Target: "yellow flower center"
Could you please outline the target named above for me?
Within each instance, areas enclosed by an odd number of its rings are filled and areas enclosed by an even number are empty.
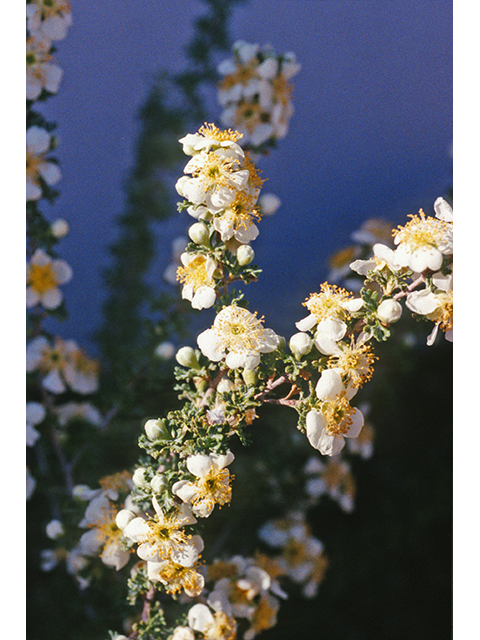
[[[48,291],[55,288],[58,283],[57,278],[52,268],[51,263],[44,265],[31,264],[29,269],[28,282],[32,289],[39,294],[43,294]]]
[[[198,596],[202,592],[204,583],[201,575],[192,568],[184,567],[172,562],[168,562],[163,566],[159,572],[159,576],[166,589],[167,593],[178,593],[184,588],[191,596]]]
[[[43,162],[43,157],[33,153],[27,150],[26,155],[26,173],[27,177],[34,178],[36,179],[38,176],[39,168]]]
[[[335,269],[341,268],[348,264],[352,262],[355,257],[356,253],[356,246],[352,246],[343,249],[337,252],[331,256],[329,260],[329,264],[330,268]]]
[[[202,152],[203,160],[202,165],[194,170],[192,174],[194,177],[199,178],[203,185],[205,191],[215,191],[220,188],[232,188],[232,182],[230,176],[232,173],[240,169],[240,164],[238,160],[222,156],[213,151],[208,152]]]
[[[351,345],[344,345],[341,349],[341,353],[330,356],[328,363],[328,367],[340,367],[348,382],[355,387],[361,387],[365,382],[370,380],[373,374],[373,362],[377,359],[372,352],[372,346],[363,344],[356,345],[352,343]]]
[[[183,267],[182,266],[177,269],[177,280],[182,283],[192,285],[195,291],[202,286],[214,286],[214,281],[207,273],[206,265],[207,263],[207,257],[199,253],[187,266]]]
[[[322,404],[322,412],[326,419],[327,423],[326,429],[329,434],[338,437],[343,436],[348,433],[350,427],[353,421],[352,416],[355,410],[350,404],[342,391],[342,394],[338,396],[332,401],[327,401]]]
[[[230,618],[222,611],[214,613],[214,622],[204,631],[204,637],[210,640],[235,640],[236,636],[236,622],[234,618]]]
[[[419,215],[410,215],[411,220],[404,226],[400,226],[396,229],[392,231],[393,237],[398,237],[399,242],[408,244],[413,250],[427,246],[438,247],[449,225],[444,221],[431,217],[426,217],[423,210],[419,210]]]
[[[216,127],[213,123],[206,123],[199,129],[198,134],[203,136],[207,138],[211,138],[216,140],[220,142],[229,141],[236,142],[244,136],[240,133],[238,131],[234,131],[230,129],[226,130],[221,130]]]
[[[340,318],[344,319],[349,316],[343,304],[352,298],[352,294],[348,292],[344,289],[328,283],[321,284],[320,294],[311,294],[309,298],[303,303],[314,316],[319,320],[330,318]]]
[[[220,469],[220,470],[212,468],[209,472],[196,481],[196,485],[198,494],[193,503],[195,503],[201,500],[210,499],[216,503],[222,505],[230,502],[232,489],[230,483],[230,474],[228,469]]]
[[[277,614],[279,607],[278,602],[272,598],[261,597],[262,598],[255,609],[252,619],[252,628],[257,633],[275,626],[277,619]]]
[[[431,314],[429,314],[430,319],[436,321],[444,332],[453,329],[453,290],[451,290],[446,292],[438,291],[434,294],[440,303],[436,310]]]
[[[264,329],[261,323],[263,319],[257,319],[256,312],[252,314],[246,310],[240,307],[231,307],[229,316],[217,316],[217,322],[216,331],[221,334],[226,343],[227,348],[235,352],[252,351],[257,348],[263,337]]]
[[[230,89],[237,84],[247,84],[250,80],[256,76],[257,59],[253,59],[248,65],[237,65],[235,72],[225,77],[218,87],[222,90],[226,90]]]

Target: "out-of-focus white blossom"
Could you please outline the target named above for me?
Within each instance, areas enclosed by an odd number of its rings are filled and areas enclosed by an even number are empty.
[[[53,41],[62,40],[65,38],[72,23],[72,16],[69,2],[66,0],[29,0],[26,6],[27,26],[28,31],[34,36]]]
[[[51,148],[52,140],[51,134],[44,128],[34,125],[27,130],[26,137],[26,201],[38,201],[42,196],[42,180],[49,186],[54,186],[61,178],[61,172],[58,164],[47,158],[47,154]]]
[[[269,46],[262,47],[257,44],[251,44],[244,41],[237,41],[233,46],[233,56],[219,64],[218,71],[223,77],[218,89],[218,99],[224,109],[220,116],[220,120],[225,127],[233,127],[244,135],[244,143],[256,148],[266,144],[271,144],[287,135],[290,120],[294,111],[291,99],[292,87],[290,80],[301,69],[293,53],[278,54]]]
[[[62,70],[58,65],[53,62],[50,52],[50,42],[37,38],[31,37],[26,40],[26,99],[32,101],[37,100],[44,90],[51,94],[56,94],[59,88],[63,74]]]
[[[34,427],[44,421],[46,415],[46,410],[43,404],[36,402],[27,402],[26,407],[26,446],[33,446],[40,436],[40,433]]]
[[[26,281],[27,285],[26,294],[26,303],[27,309],[39,304],[47,309],[52,310],[58,308],[63,300],[63,295],[58,286],[68,283],[71,279],[73,274],[71,267],[65,260],[59,259],[52,259],[46,252],[41,249],[37,249],[30,260],[27,264],[27,268]]]
[[[98,362],[87,357],[74,340],[65,341],[57,337],[53,342],[41,335],[28,343],[26,353],[26,369],[29,374],[38,371],[42,375],[41,383],[43,387],[52,393],[57,394],[64,393],[69,388],[81,394],[92,394],[98,389]]]

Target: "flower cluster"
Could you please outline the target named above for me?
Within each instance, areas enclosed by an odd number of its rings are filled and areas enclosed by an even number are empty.
[[[191,242],[179,257],[180,265],[177,270],[177,279],[183,284],[182,297],[189,300],[195,309],[210,308],[226,285],[236,279],[254,278],[252,270],[248,268],[255,255],[250,244],[258,235],[258,226],[254,223],[261,218],[257,202],[263,181],[249,156],[238,144],[241,134],[230,130],[222,131],[210,124],[202,126],[197,134],[189,134],[180,140],[185,153],[192,157],[183,170],[185,174],[176,183],[177,192],[185,199],[180,206],[198,221],[190,227],[188,234]]]
[[[57,146],[56,125],[47,121],[37,109],[40,104],[58,92],[63,73],[54,60],[55,42],[65,38],[72,23],[70,8],[67,0],[28,0],[26,6],[27,29],[26,40],[26,96],[27,100],[26,143],[26,197],[27,231],[26,282],[27,333],[26,367],[27,374],[27,500],[38,486],[30,463],[39,457],[50,458],[43,448],[53,447],[64,474],[68,489],[72,485],[70,463],[65,459],[62,447],[67,438],[67,426],[76,422],[101,427],[103,419],[98,409],[84,397],[98,392],[99,378],[98,362],[88,357],[75,341],[52,336],[43,323],[51,316],[61,319],[67,314],[63,287],[69,283],[73,274],[71,266],[57,254],[55,246],[69,231],[68,223],[61,218],[49,222],[40,210],[42,201],[52,202],[59,193],[54,189],[62,177],[58,160],[53,155]],[[45,464],[41,475],[46,475]]]
[[[303,511],[293,511],[287,513],[284,518],[269,521],[264,524],[259,532],[259,538],[270,547],[279,550],[279,554],[272,559],[265,560],[265,565],[272,575],[285,577],[300,586],[305,597],[312,598],[317,594],[318,588],[324,577],[328,564],[322,542],[312,535]]]
[[[289,122],[293,114],[293,107],[291,99],[292,87],[290,80],[301,69],[294,54],[290,52],[278,54],[269,46],[262,46],[238,40],[233,46],[233,55],[219,64],[218,71],[222,78],[218,88],[218,100],[223,109],[219,119],[225,127],[233,127],[244,135],[244,142],[257,152],[261,152],[263,148],[275,145],[276,141],[285,137],[288,131]]]

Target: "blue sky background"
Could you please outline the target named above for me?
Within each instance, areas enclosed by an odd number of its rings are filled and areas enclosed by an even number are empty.
[[[294,79],[294,114],[288,135],[271,157],[261,162],[266,191],[277,193],[283,205],[275,215],[260,222],[260,236],[254,243],[257,264],[264,270],[259,281],[246,290],[251,309],[266,317],[266,325],[287,336],[295,331],[293,323],[305,315],[301,302],[326,279],[328,256],[349,242],[350,233],[369,217],[385,217],[395,226],[422,208],[431,213],[434,200],[451,185],[452,103],[452,3],[448,0],[387,1],[251,0],[236,9],[231,27],[232,38],[270,44],[278,51],[294,51],[303,69]],[[151,75],[162,68],[182,71],[185,61],[183,52],[192,34],[192,19],[205,11],[202,3],[195,0],[172,2],[165,0],[79,0],[72,2],[74,23],[66,39],[58,44],[57,60],[65,74],[59,94],[42,105],[41,112],[57,123],[60,140],[58,155],[62,167],[61,194],[55,204],[42,209],[48,218],[65,217],[71,225],[70,235],[59,244],[59,252],[74,268],[74,278],[64,289],[69,317],[58,329],[62,337],[75,339],[92,351],[91,335],[99,325],[104,290],[100,270],[108,263],[107,248],[116,237],[115,217],[122,212],[124,199],[122,184],[131,166],[138,127],[137,112],[148,92]],[[194,220],[184,214],[165,225],[159,238],[158,283],[164,287],[160,271],[169,263],[171,240]]]

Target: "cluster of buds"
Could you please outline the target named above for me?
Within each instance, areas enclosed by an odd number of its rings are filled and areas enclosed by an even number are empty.
[[[218,100],[223,109],[219,119],[224,127],[234,127],[244,135],[244,143],[259,153],[286,136],[293,111],[293,107],[291,99],[292,87],[290,80],[301,69],[294,54],[290,52],[278,55],[271,47],[239,41],[234,44],[232,57],[221,62],[217,69],[222,78],[218,88]]]

